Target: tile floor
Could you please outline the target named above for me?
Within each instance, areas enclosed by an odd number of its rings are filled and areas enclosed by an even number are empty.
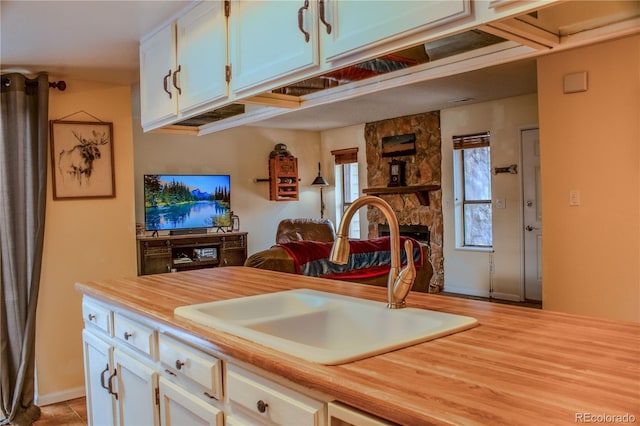
[[[87,426],[87,415],[86,402],[84,397],[40,407],[41,409],[41,418],[32,425],[35,426],[59,426],[63,425],[68,426]]]

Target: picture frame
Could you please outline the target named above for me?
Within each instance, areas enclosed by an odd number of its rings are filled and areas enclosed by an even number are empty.
[[[50,143],[52,174],[53,200],[115,198],[115,184],[113,142],[113,123],[109,122],[65,121],[53,119],[50,123]]]

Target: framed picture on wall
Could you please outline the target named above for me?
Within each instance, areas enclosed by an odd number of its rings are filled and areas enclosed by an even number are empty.
[[[55,120],[50,122],[50,133],[52,176],[53,196],[54,200],[102,198],[115,198],[115,185],[113,143],[113,127],[111,122],[62,121]]]

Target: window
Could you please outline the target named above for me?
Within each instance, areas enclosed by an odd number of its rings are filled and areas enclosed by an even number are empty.
[[[346,210],[359,196],[359,173],[357,159],[357,148],[350,148],[341,150],[331,151],[335,159],[336,193],[336,220],[340,222]],[[349,238],[356,239],[360,239],[360,220],[358,211],[353,217],[350,223],[349,232]]]
[[[491,162],[489,141],[490,137],[489,132],[485,133],[459,136],[453,136],[454,148],[454,186],[456,201],[456,228],[458,246],[488,248],[492,247],[492,216],[491,193]]]

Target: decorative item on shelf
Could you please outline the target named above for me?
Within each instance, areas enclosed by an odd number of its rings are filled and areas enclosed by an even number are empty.
[[[277,201],[294,201],[298,200],[298,180],[297,158],[291,155],[284,144],[276,144],[275,149],[271,152],[269,160],[269,179],[270,187],[269,194],[270,200]]]
[[[279,143],[274,146],[274,148],[270,154],[270,158],[281,156],[291,157],[292,155],[288,150],[287,146],[285,144]]]
[[[144,224],[140,223],[136,223],[136,235],[140,236],[144,236],[145,235],[144,228]]]
[[[405,161],[393,159],[389,164],[389,180],[388,187],[405,186]]]
[[[234,214],[233,210],[230,212],[231,232],[235,232],[239,231],[240,227],[240,220],[238,215]]]
[[[323,187],[329,185],[327,181],[322,177],[321,172],[321,164],[319,161],[318,166],[318,175],[314,180],[311,185],[314,186],[319,186],[320,190],[320,212],[321,218],[323,218],[325,207],[324,201],[323,198]]]

